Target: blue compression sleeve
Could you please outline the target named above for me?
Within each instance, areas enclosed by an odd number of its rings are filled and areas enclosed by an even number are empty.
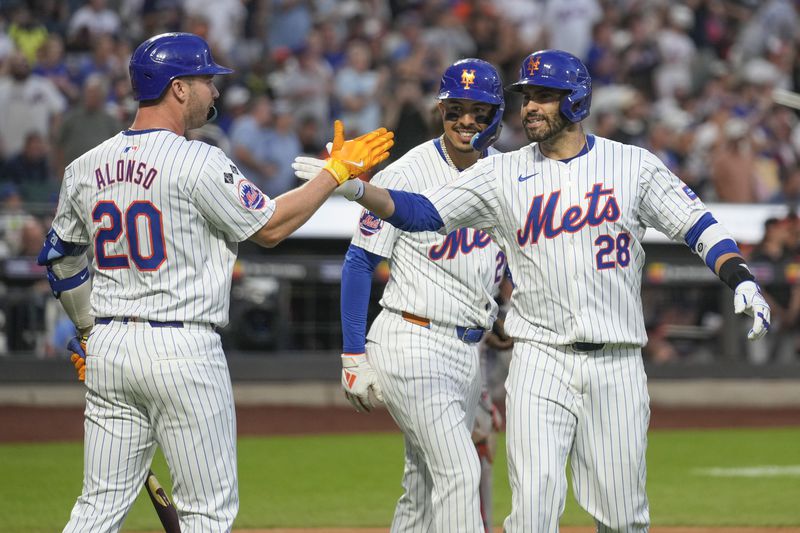
[[[388,190],[395,206],[395,212],[385,220],[400,230],[416,232],[425,231],[437,231],[445,225],[436,209],[427,197],[420,194],[394,190]]]
[[[384,258],[351,244],[347,252],[342,270],[341,293],[341,322],[343,337],[343,353],[364,353],[366,332],[367,314],[370,297],[373,272],[377,266]]]

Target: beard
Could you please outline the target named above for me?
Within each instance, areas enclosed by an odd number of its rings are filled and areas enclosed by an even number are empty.
[[[206,124],[209,120],[210,108],[192,93],[190,97],[190,102],[185,115],[186,128],[187,130],[199,128]]]
[[[552,115],[545,115],[529,114],[524,117],[523,122],[523,126],[527,137],[530,142],[542,142],[550,140],[562,132],[565,128],[571,124],[559,111]],[[541,120],[543,122],[533,125],[528,124],[528,121],[533,119]]]

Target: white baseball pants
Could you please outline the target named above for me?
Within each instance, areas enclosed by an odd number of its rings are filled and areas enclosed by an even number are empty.
[[[649,527],[649,509],[645,490],[646,468],[645,457],[650,410],[646,379],[639,346],[612,346],[589,353],[577,352],[568,347],[519,341],[515,343],[507,383],[507,445],[509,476],[512,492],[512,510],[504,523],[505,533],[557,533],[559,519],[564,509],[567,486],[566,463],[570,459],[573,487],[577,502],[594,517],[599,532],[647,532]]]
[[[366,348],[368,359],[376,372],[388,409],[405,435],[405,467],[402,483],[404,492],[397,504],[391,528],[391,533],[483,533],[480,513],[479,488],[481,469],[471,434],[481,386],[477,344],[467,344],[456,337],[455,328],[431,324],[429,328],[407,322],[397,313],[383,310],[370,328]]]
[[[238,509],[236,446],[236,423],[230,376],[219,336],[209,325],[185,324],[183,328],[155,327],[146,322],[95,324],[88,342],[87,357],[84,459],[84,477],[82,493],[73,509],[65,532],[118,532],[134,501],[141,489],[157,445],[161,447],[167,461],[173,483],[173,497],[183,532],[229,532]]]

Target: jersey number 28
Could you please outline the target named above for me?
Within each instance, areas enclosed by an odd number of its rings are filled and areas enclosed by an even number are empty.
[[[618,265],[625,268],[630,262],[630,235],[624,232],[617,235],[616,239],[609,235],[601,235],[595,239],[594,244],[600,248],[596,255],[596,265],[598,270],[614,268]],[[616,252],[616,259],[611,257]]]
[[[95,257],[99,269],[128,269],[132,260],[137,269],[143,271],[155,271],[162,265],[166,258],[164,233],[161,213],[150,201],[133,201],[123,214],[114,201],[99,201],[92,211],[93,222],[104,224],[97,232],[95,238]],[[124,232],[127,242],[128,254],[107,254],[106,244],[118,242]],[[149,245],[142,250],[143,238],[149,241]]]

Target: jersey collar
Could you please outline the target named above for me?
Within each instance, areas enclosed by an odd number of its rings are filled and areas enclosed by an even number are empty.
[[[127,129],[122,131],[123,135],[130,136],[145,134],[158,131],[171,131],[164,128],[150,128],[152,129],[137,130]]]
[[[586,154],[593,148],[595,143],[595,139],[594,135],[588,134],[586,136],[586,142],[584,146],[579,153],[574,156],[570,158],[558,160],[563,163],[568,163],[573,160]]]
[[[441,145],[441,139],[442,138],[438,137],[433,140],[434,145],[443,161],[447,164],[447,159],[444,154],[443,149]],[[488,148],[481,153],[480,158],[485,158],[488,154]],[[463,171],[465,169],[457,168],[459,172]]]

